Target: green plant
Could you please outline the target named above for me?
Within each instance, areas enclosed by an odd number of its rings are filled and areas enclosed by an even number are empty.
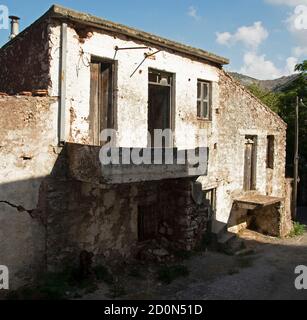
[[[100,265],[93,268],[93,270],[97,279],[97,280],[105,282],[105,283],[110,285],[113,284],[114,280],[114,278],[113,276],[108,269],[104,266]]]
[[[182,277],[187,277],[189,274],[190,273],[187,267],[183,265],[176,265],[172,266],[167,266],[161,267],[158,271],[158,279],[163,282],[167,284],[173,283],[172,282],[176,279]]]
[[[294,222],[292,231],[291,231],[289,236],[292,237],[300,236],[304,234],[306,230],[306,226],[302,224],[301,224],[298,222]]]
[[[111,298],[115,299],[118,298],[122,297],[122,296],[126,295],[126,291],[123,285],[119,280],[120,279],[115,279],[115,280],[109,290]]]

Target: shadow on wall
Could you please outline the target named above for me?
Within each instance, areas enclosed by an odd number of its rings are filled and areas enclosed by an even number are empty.
[[[16,288],[30,282],[43,271],[58,271],[65,266],[78,265],[80,252],[86,250],[94,254],[94,264],[105,263],[111,256],[115,260],[126,260],[134,256],[139,247],[138,217],[140,208],[156,208],[160,215],[157,220],[169,221],[172,228],[170,238],[174,238],[177,243],[196,240],[191,235],[195,230],[190,228],[196,222],[192,219],[195,213],[191,197],[190,184],[192,178],[113,185],[100,185],[96,183],[80,182],[70,177],[68,165],[67,148],[65,147],[59,155],[49,176],[0,184],[0,265],[5,265],[9,267],[11,275],[11,287]],[[147,221],[143,226],[158,229],[158,223],[148,225]],[[35,161],[33,157],[24,161]],[[182,226],[186,232],[181,233]]]
[[[9,182],[0,184],[0,265],[5,265],[9,268],[10,274],[10,284],[11,288],[15,288],[25,284],[31,282],[35,276],[46,270],[46,248],[47,246],[46,237],[48,229],[47,226],[48,216],[47,218],[46,197],[48,192],[52,191],[48,189],[48,180],[53,179],[56,177],[65,178],[65,158],[62,151],[49,176]],[[24,166],[27,167],[27,162],[35,161],[35,158],[31,159],[24,159]],[[30,166],[33,167],[33,162]]]

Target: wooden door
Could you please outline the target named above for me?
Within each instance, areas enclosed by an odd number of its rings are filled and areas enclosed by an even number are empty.
[[[256,189],[256,137],[246,137],[245,141],[245,145],[244,174],[244,189],[245,191],[254,190]]]
[[[89,127],[90,143],[94,145],[101,145],[100,137],[101,133],[104,129],[114,129],[114,119],[113,96],[113,86],[114,64],[110,63],[96,62],[92,62],[90,68],[91,76],[90,99],[90,106]]]

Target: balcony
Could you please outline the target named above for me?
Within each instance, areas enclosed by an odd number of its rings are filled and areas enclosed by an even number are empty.
[[[101,147],[68,143],[67,150],[69,170],[71,177],[79,181],[102,184],[115,184],[130,183],[165,180],[183,178],[196,178],[207,174],[209,149],[205,148],[189,150],[178,150],[177,148],[155,149],[146,149],[116,148],[112,149],[112,163],[103,165],[100,160],[101,152]],[[145,164],[135,164],[134,158],[135,153],[148,156],[146,159],[150,158],[150,164],[147,160]],[[110,149],[109,154],[111,157]]]

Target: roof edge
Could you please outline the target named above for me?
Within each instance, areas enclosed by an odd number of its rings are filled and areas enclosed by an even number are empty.
[[[171,50],[182,53],[201,59],[209,61],[222,66],[229,64],[229,59],[219,56],[201,49],[196,48],[171,40],[159,36],[143,31],[120,24],[103,19],[96,16],[66,8],[55,4],[42,16],[44,17],[48,16],[56,18],[67,19],[71,21],[92,26],[103,30],[117,32],[131,38],[143,41]]]

